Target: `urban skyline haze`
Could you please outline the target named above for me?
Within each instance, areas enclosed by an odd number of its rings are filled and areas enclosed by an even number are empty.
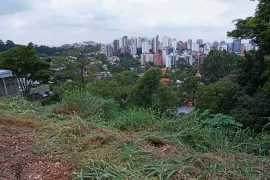
[[[150,0],[146,1],[142,0],[131,0],[127,1],[117,0],[46,0],[42,1],[28,0],[11,0],[7,1],[0,1],[0,26],[2,30],[0,32],[0,37],[3,41],[10,40],[20,44],[26,44],[30,42],[41,45],[42,44],[53,46],[58,46],[63,44],[87,41],[92,41],[107,44],[113,42],[114,39],[126,35],[130,37],[153,37],[158,34],[160,37],[167,36],[173,37],[185,41],[189,39],[202,39],[209,42],[226,40],[224,41],[229,41],[226,36],[227,32],[234,28],[233,20],[250,16],[254,14],[257,2],[245,0],[192,0],[188,1],[182,0]]]

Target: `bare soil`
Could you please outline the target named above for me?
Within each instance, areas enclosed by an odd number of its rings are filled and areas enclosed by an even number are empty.
[[[59,180],[57,179],[66,180],[72,179],[75,177],[71,174],[75,169],[70,165],[66,163],[56,159],[52,157],[47,157],[35,154],[32,147],[36,143],[36,139],[38,132],[33,127],[29,126],[17,126],[12,124],[4,123],[3,119],[0,118],[0,180]]]

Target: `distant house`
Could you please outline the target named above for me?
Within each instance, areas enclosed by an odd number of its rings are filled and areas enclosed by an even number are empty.
[[[170,80],[170,78],[161,78],[162,83],[166,85],[168,85]]]
[[[17,78],[12,75],[12,71],[8,70],[1,70],[0,68],[0,96],[15,96],[20,94],[19,86]]]

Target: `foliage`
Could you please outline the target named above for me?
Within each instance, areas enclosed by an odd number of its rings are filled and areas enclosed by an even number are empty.
[[[211,127],[214,131],[216,133],[225,133],[229,134],[243,127],[243,125],[235,120],[233,117],[227,115],[221,114],[210,114],[209,111],[206,111],[201,114],[200,115],[200,121],[202,124],[203,125]]]
[[[62,102],[60,111],[63,111],[71,114],[75,113],[85,120],[92,121],[90,120],[96,121],[101,119],[105,120],[110,119],[114,119],[118,114],[119,110],[119,106],[112,100],[108,99],[103,99],[99,97],[93,95],[86,91],[80,90],[72,90],[74,91],[67,92],[63,94]]]
[[[158,87],[156,94],[154,95],[152,108],[155,109],[156,109],[161,113],[165,113],[169,115],[173,113],[174,113],[175,105],[176,105],[178,101],[177,97],[177,93],[173,90],[176,90],[172,87],[165,85],[160,85],[162,86]]]
[[[143,177],[140,173],[140,172],[125,168],[116,166],[103,161],[97,161],[91,160],[90,162],[85,165],[83,170],[79,173],[77,175],[78,178],[81,179],[89,178],[92,179],[99,179],[110,180],[115,179],[115,180],[119,179],[119,180],[123,179],[138,180],[143,178]]]
[[[96,81],[95,83],[87,86],[88,89],[94,94],[99,95],[105,98],[108,98],[113,99],[118,102],[121,106],[121,107],[125,108],[127,105],[126,106],[126,101],[131,92],[139,77],[136,72],[124,71],[123,72],[113,75],[113,77],[104,78],[101,80]]]
[[[48,68],[50,68],[50,64],[47,61],[39,59],[33,46],[20,46],[8,50],[0,54],[2,58],[0,62],[0,67],[5,68],[11,70],[18,79],[21,88],[23,93],[25,96],[29,94],[31,87],[32,83],[35,81],[39,81],[43,83],[47,82],[52,74],[52,71]]]
[[[44,116],[42,122],[37,121],[39,134],[37,138],[38,142],[33,144],[33,149],[35,153],[56,158],[67,159],[68,162],[76,167],[83,165],[81,170],[77,170],[77,177],[83,179],[95,178],[110,179],[156,179],[207,178],[211,177],[217,179],[221,178],[232,179],[254,179],[258,178],[266,179],[269,175],[269,157],[262,157],[269,155],[269,135],[265,134],[254,135],[250,130],[240,130],[231,117],[220,115],[199,114],[198,112],[194,112],[184,117],[169,118],[163,117],[157,118],[155,112],[143,109],[134,109],[120,112],[115,119],[110,120],[98,119],[98,121],[87,122],[80,118],[75,114],[63,120],[55,114]],[[53,113],[55,106],[50,105],[46,106],[42,106],[38,103],[29,102],[24,99],[19,104],[16,99],[2,98],[0,102],[1,109],[0,113],[6,112],[12,113],[14,117],[18,115],[17,111],[13,111],[8,104],[13,104],[13,107],[17,108],[17,104],[30,110],[32,119],[44,113],[45,108]],[[218,133],[220,128],[226,128],[227,126],[236,130],[232,133]],[[201,120],[206,117],[213,120],[202,125]],[[89,111],[88,106],[81,106]],[[211,118],[220,118],[216,121]],[[54,120],[46,120],[51,117]],[[230,169],[229,173],[225,169]],[[25,117],[29,117],[28,113]],[[82,99],[77,95],[81,101]],[[31,107],[29,105],[33,103]]]
[[[236,69],[237,62],[241,60],[241,57],[234,53],[230,53],[226,51],[224,51],[212,50],[205,59],[201,70],[202,78],[203,82],[207,84],[214,83],[218,81],[218,79],[222,78],[229,74],[232,70]]]
[[[228,32],[228,36],[230,37],[244,39],[250,39],[260,47],[260,51],[261,51],[263,55],[270,54],[270,49],[269,51],[270,43],[270,38],[269,31],[270,27],[269,23],[270,19],[269,13],[270,15],[270,2],[267,0],[260,0],[257,6],[257,8],[254,16],[252,17],[248,17],[245,19],[238,19],[234,21],[235,23],[236,29],[230,32]]]
[[[41,105],[45,106],[46,105],[47,105],[55,104],[61,101],[61,97],[60,94],[56,93],[57,94],[54,94],[46,98],[41,100]]]
[[[100,62],[98,61],[93,57],[92,58],[92,53],[96,53],[97,49],[95,47],[89,48],[82,47],[80,48],[75,48],[67,52],[63,53],[55,58],[53,68],[57,69],[61,75],[61,76],[70,78],[74,80],[83,82],[84,83],[90,81],[97,69],[97,67]]]
[[[196,101],[196,105],[199,109],[206,110],[204,109],[209,109],[211,113],[214,113],[218,111],[219,99],[217,94],[216,89],[214,85],[211,85],[207,86],[201,86],[198,88]]]
[[[141,108],[136,108],[138,109],[130,109],[121,113],[117,118],[116,120],[112,121],[109,122],[109,126],[111,126],[118,129],[122,131],[130,131],[128,130],[135,131],[135,132],[144,130],[149,131],[153,130],[155,128],[155,124],[159,121],[159,119],[156,115],[154,111],[150,110],[146,110]]]
[[[230,111],[234,108],[235,108],[237,102],[237,98],[242,94],[241,90],[241,86],[239,84],[237,80],[238,76],[236,74],[232,73],[231,73],[214,84],[215,89],[217,93],[219,104],[219,108],[218,112],[220,112],[224,114],[229,114]]]
[[[131,54],[127,53],[126,53],[119,55],[120,60],[119,62],[115,62],[117,63],[116,66],[110,66],[109,71],[110,69],[111,73],[119,73],[123,71],[129,71],[133,68],[134,70],[138,70],[140,66],[140,63],[138,59],[134,58]]]
[[[159,68],[152,67],[146,71],[143,77],[140,78],[137,83],[135,88],[130,97],[129,101],[135,105],[139,107],[152,107],[154,98],[154,94],[155,94],[157,90],[160,85],[160,80],[162,72]]]

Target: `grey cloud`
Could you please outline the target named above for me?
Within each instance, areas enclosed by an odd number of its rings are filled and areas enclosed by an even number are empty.
[[[56,27],[75,28],[91,28],[96,30],[109,31],[115,31],[120,30],[116,27],[111,25],[110,23],[102,21],[94,21],[90,18],[84,17],[86,18],[78,19],[75,17],[55,16],[51,16],[38,20],[36,24],[31,25],[36,28],[44,28],[48,29]]]
[[[101,14],[97,14],[95,15],[94,16],[94,21],[106,21],[110,20],[115,19],[115,16],[111,15]]]
[[[0,3],[0,16],[3,15],[13,14],[14,13],[29,10],[31,6],[28,0],[1,0]]]

